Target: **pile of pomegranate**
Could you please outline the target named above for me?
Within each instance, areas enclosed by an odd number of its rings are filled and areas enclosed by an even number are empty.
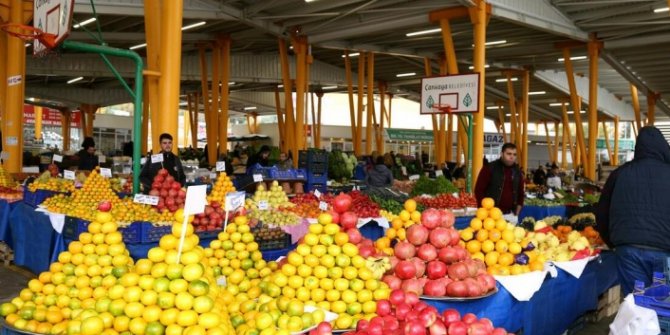
[[[359,321],[355,331],[347,333],[347,335],[508,335],[507,331],[502,328],[495,328],[490,320],[486,318],[478,319],[473,313],[468,313],[462,316],[456,309],[448,309],[439,314],[436,308],[420,300],[417,294],[411,292],[407,293],[397,289],[392,291],[389,299],[377,301],[377,316],[368,321],[364,320]]]
[[[183,190],[181,184],[172,177],[166,169],[160,169],[154,179],[149,194],[150,195],[159,197],[159,203],[155,206],[159,212],[161,212],[166,209],[171,212],[175,212],[184,206],[186,195],[186,191]]]
[[[496,286],[494,277],[486,273],[486,265],[480,260],[471,259],[470,255],[466,249],[459,245],[460,237],[458,231],[453,228],[454,214],[447,210],[428,209],[422,213],[420,224],[414,224],[407,229],[407,241],[398,242],[394,248],[394,257],[390,260],[393,266],[391,271],[384,276],[383,281],[387,283],[392,290],[400,289],[404,291],[432,297],[481,297],[494,290]]]

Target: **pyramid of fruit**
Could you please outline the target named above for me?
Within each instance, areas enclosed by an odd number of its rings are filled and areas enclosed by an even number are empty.
[[[278,226],[289,225],[294,225],[300,223],[300,218],[294,213],[286,209],[295,207],[295,204],[289,201],[287,195],[277,181],[273,181],[269,190],[266,189],[263,183],[259,184],[257,189],[253,196],[245,200],[245,208],[250,219],[264,223]]]
[[[536,253],[528,251],[527,244],[522,242],[527,232],[522,228],[509,224],[503,217],[502,211],[494,205],[493,199],[485,197],[482,201],[482,207],[478,209],[476,215],[470,222],[470,226],[461,231],[460,235],[466,248],[473,258],[482,260],[486,263],[488,273],[498,275],[514,275],[543,269],[544,261],[538,258]]]
[[[39,190],[47,190],[49,191],[67,193],[74,192],[75,189],[74,182],[70,180],[54,177],[51,176],[50,172],[46,171],[33,181],[33,182],[28,185],[28,189],[32,192]]]
[[[16,182],[14,180],[10,174],[4,169],[4,168],[0,163],[0,187],[6,187],[11,188],[17,186]]]
[[[80,234],[79,239],[70,243],[67,251],[60,252],[57,262],[52,263],[49,270],[42,273],[35,279],[30,280],[27,288],[23,289],[16,298],[0,307],[0,313],[8,324],[17,329],[44,334],[58,334],[71,330],[79,330],[82,334],[100,334],[102,328],[96,333],[97,325],[106,324],[109,329],[114,318],[111,307],[117,304],[108,298],[115,292],[123,293],[123,287],[118,285],[133,263],[122,241],[122,237],[107,205],[102,205],[100,211],[95,211],[95,220],[88,225],[88,231]],[[96,320],[79,322],[72,322],[71,320],[97,314]]]
[[[57,195],[47,199],[43,204],[50,212],[60,213],[79,218],[88,220],[92,220],[96,209],[99,203],[103,201],[107,201],[111,203],[113,210],[112,215],[118,219],[117,212],[122,209],[118,205],[121,201],[112,189],[108,179],[101,176],[99,172],[99,168],[95,168],[86,179],[81,188],[75,191],[69,196]]]
[[[391,227],[386,232],[386,237],[392,240],[397,238],[398,240],[402,241],[406,240],[406,229],[412,225],[421,222],[421,212],[417,210],[417,202],[413,199],[407,199],[404,204],[404,208],[397,216],[391,217],[390,223]]]
[[[221,172],[218,177],[216,183],[215,183],[211,192],[207,197],[207,199],[210,204],[215,201],[221,204],[225,203],[225,198],[227,193],[231,192],[235,192],[236,190],[229,176],[225,172]]]
[[[309,226],[309,231],[294,251],[290,252],[282,262],[281,269],[264,280],[262,291],[271,297],[282,297],[290,299],[297,299],[307,305],[315,306],[339,314],[333,325],[338,329],[347,329],[355,325],[358,320],[371,316],[376,311],[376,300],[387,298],[390,292],[388,286],[376,279],[373,271],[367,267],[366,259],[359,254],[359,248],[349,241],[349,235],[342,231],[339,225],[333,221],[333,215],[323,212],[318,218],[318,222]]]
[[[533,231],[528,232],[525,237],[521,242],[521,246],[525,246],[525,253],[530,258],[534,258],[537,263],[551,260],[559,262],[563,262],[587,257],[598,252],[593,248],[589,239],[580,232],[575,230],[562,234],[558,234],[543,220],[535,222]],[[538,266],[538,270],[543,269]]]
[[[400,241],[394,247],[393,270],[383,278],[391,289],[401,289],[406,292],[413,292],[417,294],[438,297],[446,296],[453,297],[477,297],[482,296],[495,289],[495,281],[491,275],[486,274],[485,264],[479,260],[471,259],[470,255],[460,244],[459,233],[453,227],[455,219],[453,214],[448,210],[439,210],[430,208],[424,211],[421,216],[421,222],[410,226],[407,230],[407,241]]]
[[[172,177],[166,169],[162,168],[158,172],[151,185],[150,195],[159,197],[158,203],[155,207],[160,212],[167,210],[172,213],[176,212],[179,208],[183,208],[186,196],[186,191],[182,189],[182,185]]]

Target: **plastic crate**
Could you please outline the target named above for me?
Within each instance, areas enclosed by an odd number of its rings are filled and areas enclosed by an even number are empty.
[[[124,243],[136,244],[141,242],[141,224],[138,222],[132,222],[129,226],[120,228],[119,229],[122,235]]]
[[[659,324],[661,332],[660,334],[663,335],[670,335],[670,318],[659,316],[658,315]]]
[[[292,169],[283,170],[277,169],[271,171],[272,175],[271,174],[271,178],[279,180],[291,180],[295,179],[296,172]]]
[[[307,178],[307,172],[303,169],[296,169],[295,172],[295,179],[300,180],[306,180]]]
[[[269,240],[265,241],[263,240],[258,240],[257,242],[259,245],[259,250],[262,251],[273,250],[284,249],[288,248],[291,244],[291,235],[285,233],[281,239]]]
[[[87,227],[90,222],[85,220],[69,216],[65,216],[64,224],[62,232],[63,238],[67,240],[78,240],[80,234],[87,231]]]
[[[322,163],[327,162],[328,158],[328,153],[324,150],[308,150],[304,151],[299,151],[299,163],[303,165],[303,162],[308,164],[315,163]]]
[[[149,222],[135,222],[139,224],[141,228],[140,241],[142,243],[150,243],[159,241],[161,237],[167,234],[171,234],[172,227],[171,225],[165,226],[155,226]]]
[[[313,163],[305,164],[303,163],[299,164],[299,167],[308,171],[309,172],[317,174],[326,174],[328,171],[328,163],[326,162],[316,162],[318,163]]]
[[[313,183],[307,182],[305,185],[304,191],[306,192],[310,192],[316,189],[317,189],[322,193],[326,193],[327,191],[327,185],[324,181],[324,183]]]
[[[319,184],[323,184],[327,183],[328,179],[328,178],[327,174],[320,174],[309,172],[307,174],[307,179],[306,179],[308,183]]]
[[[200,240],[207,239],[212,239],[217,238],[219,233],[223,231],[222,229],[218,229],[216,230],[208,231],[204,231],[196,232],[196,233],[200,239]]]
[[[655,285],[645,289],[644,291],[638,293],[634,293],[634,299],[636,305],[652,309],[656,311],[659,316],[670,317],[670,302],[666,300],[670,297],[670,286],[666,285]]]
[[[46,190],[41,190],[39,189],[32,193],[26,186],[24,189],[23,202],[31,206],[36,207],[43,203],[47,199],[53,196],[60,194],[68,195],[70,193],[57,192]]]

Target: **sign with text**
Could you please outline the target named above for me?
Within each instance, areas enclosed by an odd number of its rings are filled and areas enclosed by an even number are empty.
[[[37,166],[26,166],[28,167],[23,167],[22,170],[23,173],[39,173],[39,167]]]
[[[321,197],[321,193],[318,189],[314,189],[313,193],[316,198],[319,199]]]
[[[240,207],[244,205],[245,198],[246,194],[243,190],[238,192],[230,192],[226,194],[225,201],[225,210],[228,211],[233,211]]]
[[[263,180],[263,176],[260,174],[253,174],[253,181],[256,182],[262,182]]]
[[[225,161],[217,161],[216,164],[216,171],[219,172],[224,171],[226,170],[226,166]]]
[[[112,178],[112,173],[111,169],[107,168],[100,168],[100,174],[102,177],[111,178]]]
[[[22,75],[14,75],[16,76],[11,76],[7,78],[7,86],[13,86],[21,84],[22,80]]]
[[[156,196],[152,196],[138,193],[139,194],[135,194],[133,201],[136,203],[150,205],[154,206],[158,204],[160,198]]]
[[[52,161],[55,162],[62,162],[63,160],[63,156],[58,154],[54,154],[53,157]]]
[[[203,213],[205,209],[207,202],[206,198],[207,194],[207,185],[197,185],[193,186],[189,186],[187,189],[184,210],[185,215],[190,215]]]
[[[258,210],[267,210],[269,209],[269,205],[267,201],[265,200],[260,200],[258,203]]]
[[[323,211],[327,211],[328,209],[328,204],[326,202],[322,201],[320,201],[319,205],[319,209]]]
[[[42,126],[62,126],[62,114],[59,110],[43,107],[42,108]],[[35,124],[35,106],[27,104],[24,105],[23,121],[27,124]],[[81,112],[77,111],[73,111],[71,114],[71,119],[70,124],[72,128],[80,128],[82,123],[81,120]]]
[[[151,162],[154,163],[158,163],[163,162],[163,155],[164,154],[161,153],[157,154],[151,155]]]
[[[480,73],[467,74],[440,76],[422,78],[421,83],[421,103],[420,114],[440,114],[445,112],[435,108],[436,105],[449,105],[453,113],[478,113],[479,87]]]
[[[70,170],[65,170],[63,171],[64,179],[72,180],[75,180],[75,172]]]

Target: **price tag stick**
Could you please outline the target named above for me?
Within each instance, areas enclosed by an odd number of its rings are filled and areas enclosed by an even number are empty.
[[[184,209],[184,217],[183,219],[180,240],[178,249],[177,260],[177,264],[179,264],[181,255],[183,250],[183,246],[187,230],[188,220],[190,214],[198,214],[204,212],[206,193],[206,185],[200,185],[196,186],[191,186],[187,188],[187,194]]]
[[[182,229],[180,235],[180,240],[178,250],[177,259],[176,263],[180,265],[180,259],[184,243],[186,231],[187,231],[188,218],[189,216],[185,209],[183,217],[184,216],[182,224]]]

